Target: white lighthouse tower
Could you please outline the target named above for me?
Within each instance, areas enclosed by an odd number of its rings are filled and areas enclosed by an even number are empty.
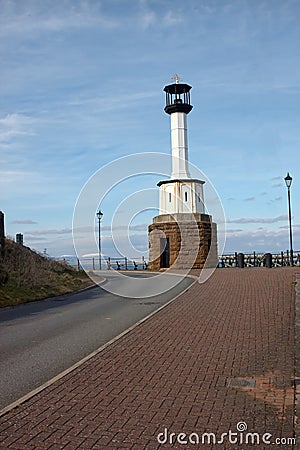
[[[187,116],[193,107],[190,103],[190,91],[192,87],[184,83],[179,83],[179,78],[176,74],[173,78],[175,82],[164,87],[166,95],[166,104],[164,110],[170,116],[171,126],[172,169],[170,179],[159,182],[159,215],[153,218],[153,223],[149,227],[149,270],[156,270],[165,269],[169,267],[180,268],[203,268],[209,255],[210,265],[216,265],[217,258],[216,224],[212,222],[211,216],[205,213],[203,186],[205,181],[192,178],[189,170],[188,149]]]
[[[199,213],[204,215],[203,185],[204,181],[192,179],[189,171],[188,152],[187,114],[191,111],[193,107],[190,103],[190,93],[191,87],[187,84],[179,83],[179,77],[174,75],[175,83],[170,85],[165,86],[164,90],[166,93],[166,105],[164,109],[166,113],[170,115],[171,125],[172,172],[169,180],[159,182],[160,192],[160,214]]]

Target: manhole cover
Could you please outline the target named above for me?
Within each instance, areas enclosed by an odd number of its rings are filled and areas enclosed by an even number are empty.
[[[247,388],[255,388],[256,383],[255,379],[236,378],[228,378],[226,381],[226,386],[229,387],[233,387],[240,388],[238,387]]]

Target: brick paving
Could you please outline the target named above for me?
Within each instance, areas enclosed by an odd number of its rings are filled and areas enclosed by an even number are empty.
[[[30,450],[81,449],[231,449],[298,448],[291,445],[274,445],[275,439],[287,439],[293,437],[294,387],[294,328],[295,300],[294,285],[295,275],[300,269],[292,268],[247,268],[243,269],[219,269],[203,286],[197,282],[173,302],[70,373],[0,418],[0,449]],[[214,433],[220,442],[222,433],[236,433],[239,421],[240,432],[236,435],[224,436],[223,443],[213,444],[213,435],[202,444],[203,433]],[[247,433],[257,433],[260,444],[245,443]],[[166,444],[158,442],[157,435],[168,429]],[[273,445],[262,442],[263,433],[271,433],[266,437]],[[255,380],[255,387],[247,385],[248,380]],[[247,432],[241,430],[247,425]],[[159,440],[164,441],[164,433]],[[198,436],[201,443],[196,444]],[[240,443],[233,442],[236,437]]]

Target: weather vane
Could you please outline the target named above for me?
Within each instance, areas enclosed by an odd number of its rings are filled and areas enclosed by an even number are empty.
[[[175,74],[172,78],[173,82],[174,80],[177,85],[181,79],[178,74]]]

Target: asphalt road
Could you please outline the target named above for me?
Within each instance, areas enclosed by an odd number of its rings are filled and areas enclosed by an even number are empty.
[[[118,282],[118,288],[122,282],[127,289],[128,277],[121,279],[113,274],[106,275],[107,280],[103,287],[96,286],[84,291],[0,310],[0,409],[8,405],[39,386],[72,365],[160,307],[188,287],[193,281],[189,278],[184,278],[177,286],[162,294],[151,297],[136,297],[136,288],[133,297],[121,297],[106,291],[104,287],[113,289]],[[161,278],[153,282],[164,285],[165,281]],[[152,276],[133,274],[139,279]],[[131,288],[135,285],[130,282]]]

